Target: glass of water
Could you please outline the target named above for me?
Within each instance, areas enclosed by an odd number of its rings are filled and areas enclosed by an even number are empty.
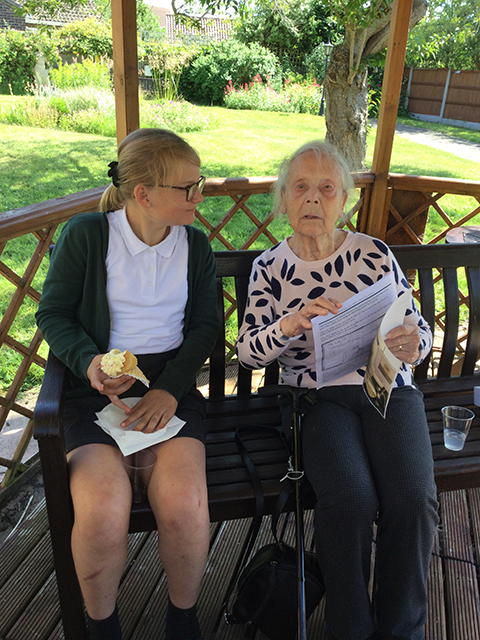
[[[444,433],[444,444],[446,448],[455,451],[459,451],[463,449],[472,421],[475,416],[474,412],[467,408],[456,406],[447,406],[442,408],[443,425]]]

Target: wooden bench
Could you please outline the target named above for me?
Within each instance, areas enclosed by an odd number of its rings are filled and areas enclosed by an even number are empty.
[[[425,395],[425,403],[430,429],[438,491],[480,486],[480,418],[476,417],[463,451],[455,453],[444,449],[441,415],[441,406],[455,404],[473,408],[473,387],[480,382],[480,375],[474,373],[480,345],[480,245],[413,246],[392,247],[404,272],[418,270],[422,313],[431,326],[435,327],[435,277],[441,268],[445,298],[445,335],[435,376],[430,374],[432,355],[415,370],[416,381]],[[253,251],[217,252],[218,313],[222,320],[222,329],[209,363],[208,378],[208,406],[207,475],[211,521],[221,521],[254,516],[254,495],[248,474],[242,462],[234,440],[235,429],[242,425],[280,425],[280,416],[276,398],[265,398],[252,391],[252,372],[239,366],[235,394],[227,394],[225,375],[227,365],[225,356],[224,287],[235,287],[238,323],[243,316],[252,261],[260,253]],[[34,434],[39,446],[65,635],[66,640],[79,640],[85,637],[84,609],[71,555],[70,540],[73,518],[60,416],[64,383],[65,367],[50,353],[43,383],[36,407]],[[286,472],[286,453],[277,437],[251,437],[247,445],[259,471],[266,497],[266,511],[271,512],[280,488],[280,480]],[[465,272],[469,288],[470,314],[465,326],[467,341],[460,374],[452,377],[452,367],[455,357],[460,320],[457,275]],[[148,504],[132,506],[130,528],[132,532],[155,530],[156,524]],[[277,384],[278,368],[274,363],[266,369],[263,385]],[[306,482],[304,504],[307,509],[313,507],[314,497]]]

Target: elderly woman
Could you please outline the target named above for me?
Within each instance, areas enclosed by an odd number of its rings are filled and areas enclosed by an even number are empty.
[[[250,368],[261,368],[277,358],[281,367],[281,384],[314,389],[315,401],[304,407],[303,434],[303,456],[305,472],[316,493],[315,526],[316,549],[326,588],[326,619],[330,635],[337,640],[421,640],[424,636],[427,598],[425,586],[438,515],[430,442],[421,393],[413,382],[410,366],[421,362],[431,348],[431,331],[413,302],[401,325],[387,333],[386,346],[402,363],[393,388],[385,419],[376,411],[362,388],[365,366],[316,390],[315,358],[311,318],[337,312],[348,298],[393,271],[397,297],[409,290],[407,282],[388,247],[378,239],[336,228],[353,181],[345,161],[331,145],[316,141],[303,146],[282,164],[276,187],[276,208],[287,215],[294,234],[258,257],[253,266],[244,323],[241,328],[237,346],[240,362]],[[370,566],[374,522],[377,526],[375,583],[372,603],[369,594]],[[288,400],[282,401],[284,423],[290,425],[291,408]]]

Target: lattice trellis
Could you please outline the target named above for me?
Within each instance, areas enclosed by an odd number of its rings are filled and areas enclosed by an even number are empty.
[[[28,419],[29,423],[11,459],[0,459],[0,465],[7,468],[1,487],[10,482],[23,467],[22,459],[31,437],[33,412],[18,399],[20,390],[32,365],[44,367],[45,359],[39,352],[42,338],[37,330],[27,339],[15,335],[15,320],[22,313],[27,302],[36,306],[40,298],[39,284],[33,284],[46,253],[59,224],[77,213],[98,210],[99,199],[104,188],[99,188],[6,213],[0,215],[0,281],[5,284],[2,293],[5,310],[0,326],[0,353],[13,353],[21,359],[14,378],[5,394],[0,396],[0,432],[4,426],[9,412],[13,410]],[[215,225],[200,209],[196,218],[207,230],[211,243],[215,240],[228,250],[252,248],[260,238],[269,246],[279,241],[271,229],[273,217],[267,214],[263,220],[250,199],[254,194],[268,194],[275,178],[208,179],[204,193],[206,197],[219,196],[234,203]],[[405,176],[393,176],[391,180],[391,193],[390,212],[393,221],[388,231],[387,242],[393,243],[399,231],[403,233],[402,243],[421,243],[422,234],[415,225],[415,220],[426,214],[430,206],[439,213],[446,226],[430,242],[440,241],[450,228],[471,221],[480,211],[477,206],[461,219],[453,222],[440,205],[439,200],[446,194],[457,194],[472,197],[480,204],[480,184]],[[29,263],[21,273],[16,273],[8,266],[6,257],[13,239],[32,235],[36,239]],[[246,216],[254,228],[237,248],[226,237],[227,226],[238,216]],[[368,205],[369,190],[374,178],[372,174],[357,174],[356,186],[361,189],[360,195],[350,214],[359,213]],[[411,193],[416,192],[414,208],[399,206],[397,199],[398,193]],[[227,319],[236,311],[235,293],[225,290]],[[438,328],[442,330],[442,313],[440,309],[437,319]],[[232,340],[226,343],[226,348],[233,353],[234,345]],[[7,290],[13,286],[13,293],[6,303]],[[351,220],[344,222],[349,229],[355,229]],[[468,304],[468,300],[464,295],[462,305]],[[460,356],[462,339],[460,335]]]

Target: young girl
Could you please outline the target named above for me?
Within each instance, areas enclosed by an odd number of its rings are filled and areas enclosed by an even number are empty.
[[[209,521],[205,468],[204,400],[194,387],[196,373],[211,352],[217,335],[215,268],[213,255],[206,236],[191,226],[206,178],[200,175],[200,159],[195,150],[176,134],[163,129],[139,129],[128,135],[118,147],[118,161],[109,164],[112,181],[100,201],[101,213],[76,215],[65,225],[54,251],[37,314],[38,325],[54,353],[69,367],[69,378],[63,420],[75,517],[72,539],[73,558],[86,605],[89,639],[116,640],[122,638],[116,605],[118,585],[125,565],[131,497],[130,483],[116,442],[95,423],[97,413],[111,402],[125,410],[124,428],[138,420],[135,429],[149,433],[161,429],[174,414],[186,422],[176,437],[151,447],[158,457],[148,489],[148,498],[157,521],[160,557],[167,576],[169,597],[166,626],[166,640],[202,640],[195,609],[209,545]],[[149,389],[129,375],[112,379],[100,370],[101,357],[112,348],[131,351],[138,357],[138,365],[150,381]],[[126,397],[143,397],[132,410],[121,400]]]

